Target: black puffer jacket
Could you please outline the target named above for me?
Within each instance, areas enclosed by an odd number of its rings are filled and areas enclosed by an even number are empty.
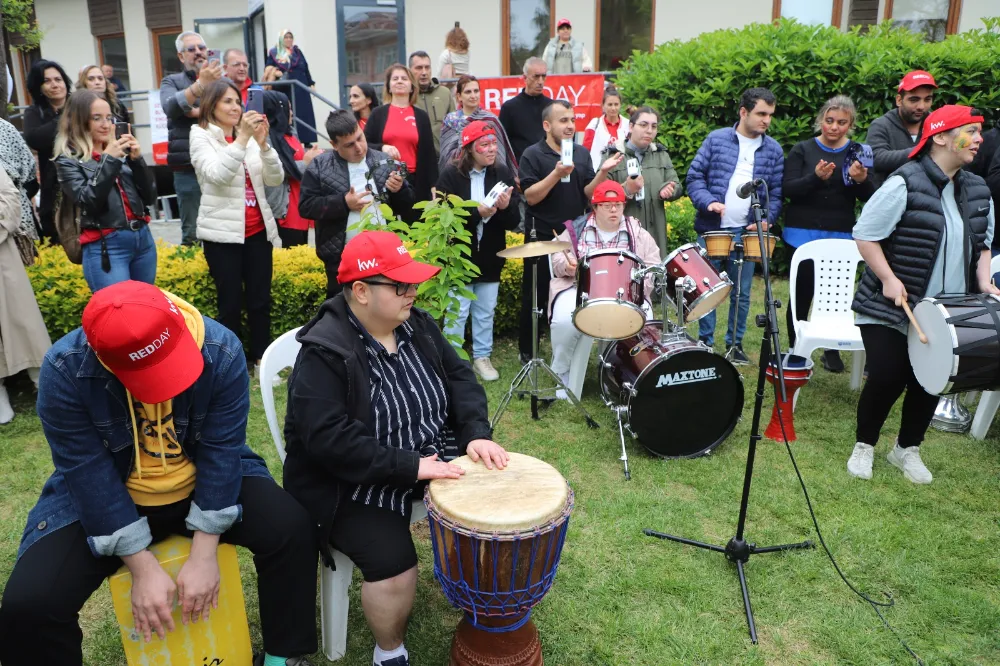
[[[382,446],[374,434],[369,393],[370,369],[364,343],[349,322],[346,301],[341,293],[324,303],[316,317],[295,336],[302,346],[288,382],[288,400],[284,431],[287,455],[284,464],[284,488],[309,511],[318,528],[319,546],[323,559],[333,566],[328,537],[344,489],[359,484],[388,484],[410,487],[417,482],[420,453]],[[429,314],[413,307],[409,321],[414,330],[413,343],[445,385],[448,396],[448,428],[456,436],[457,455],[464,455],[470,441],[491,436],[486,395],[467,361],[460,359]]]
[[[160,85],[161,106],[168,119],[168,149],[167,162],[170,167],[191,169],[189,146],[189,138],[190,128],[197,123],[198,119],[187,116],[184,107],[178,100],[178,94],[197,82],[197,72],[193,70],[188,70],[183,72],[169,75],[164,78]]]
[[[65,196],[79,207],[81,212],[81,229],[120,229],[129,227],[120,190],[115,184],[118,180],[129,201],[129,206],[137,218],[147,216],[146,208],[155,201],[156,191],[145,163],[141,157],[135,160],[129,159],[125,161],[104,155],[97,161],[92,160],[84,162],[61,154],[55,161],[59,182]]]
[[[905,178],[907,193],[906,209],[892,234],[880,243],[892,272],[904,285],[911,306],[927,295],[927,287],[937,257],[942,248],[946,225],[940,193],[950,180],[929,156],[925,155],[904,165],[893,174]],[[988,224],[990,193],[983,179],[965,170],[959,170],[954,177],[956,201],[965,225],[965,256],[969,262],[966,273],[966,291],[978,292],[976,269],[982,250],[986,249],[985,241]],[[853,310],[896,325],[907,319],[904,311],[896,306],[883,295],[881,281],[870,267],[866,267],[852,305]]]
[[[299,212],[302,217],[315,221],[317,255],[324,263],[332,283],[336,282],[335,278],[345,243],[348,218],[351,212],[345,198],[351,187],[348,163],[335,151],[327,151],[313,159],[303,175],[299,203]],[[416,199],[411,185],[406,180],[398,193],[391,193],[385,187],[385,183],[392,172],[392,166],[384,163],[390,158],[384,153],[369,149],[365,159],[379,192],[387,194],[389,207],[399,219],[411,211]],[[328,292],[332,296],[336,289],[329,289],[334,285],[328,285]]]

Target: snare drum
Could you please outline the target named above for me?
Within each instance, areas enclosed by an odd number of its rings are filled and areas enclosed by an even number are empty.
[[[452,664],[542,664],[538,634],[530,620],[531,609],[551,589],[564,543],[574,500],[573,491],[556,469],[539,459],[513,452],[505,470],[490,470],[464,456],[452,461],[467,471],[460,480],[438,479],[431,482],[425,493],[434,559],[434,574],[450,603],[466,613],[452,644]],[[481,654],[489,658],[484,661],[477,656]]]
[[[731,433],[741,417],[744,400],[742,379],[732,363],[703,345],[686,337],[676,337],[661,343],[662,322],[652,321],[637,335],[611,345],[602,356],[601,389],[605,402],[612,406],[621,405],[627,409],[626,428],[643,446],[656,455],[667,458],[694,457],[709,453]]]
[[[744,260],[759,263],[762,261],[759,238],[756,231],[752,232],[745,232],[742,236],[742,240],[744,247]],[[769,260],[772,256],[778,237],[765,231],[764,238],[767,248],[767,256]]]
[[[674,282],[678,279],[685,280],[682,296],[685,313],[685,322],[695,321],[714,311],[716,307],[726,299],[732,287],[732,282],[726,273],[717,271],[709,260],[705,249],[694,243],[690,243],[680,247],[665,258],[666,275],[671,278],[670,293],[674,293]],[[681,303],[675,303],[676,307],[681,307]]]
[[[726,259],[729,257],[734,245],[734,233],[727,231],[711,231],[703,234],[707,255],[713,259]]]
[[[975,390],[993,390],[1000,387],[1000,300],[994,295],[973,294],[969,295],[944,295],[922,299],[913,309],[913,314],[928,339],[927,344],[921,343],[914,327],[909,327],[908,342],[909,357],[917,380],[928,393],[939,395]]]
[[[642,327],[646,318],[642,307],[644,299],[644,288],[642,280],[633,278],[634,271],[644,268],[644,264],[637,255],[625,249],[603,249],[589,252],[578,265],[576,307],[572,317],[573,324],[583,333],[596,339],[621,339],[637,333]]]

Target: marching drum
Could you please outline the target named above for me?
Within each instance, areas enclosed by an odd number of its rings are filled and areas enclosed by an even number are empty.
[[[760,242],[756,232],[746,232],[742,235],[742,239],[744,246],[744,254],[745,260],[758,263],[762,261]],[[765,231],[764,236],[764,240],[767,246],[767,256],[769,260],[772,256],[776,245],[777,236]]]
[[[706,250],[695,243],[689,243],[680,247],[668,255],[664,262],[666,273],[673,280],[682,279],[684,283],[682,294],[683,305],[685,309],[685,322],[693,322],[712,312],[728,296],[732,286],[732,282],[725,272],[719,273],[710,262]],[[674,303],[680,309],[682,303]]]
[[[644,288],[642,280],[633,279],[633,271],[644,268],[644,264],[638,256],[629,251],[621,249],[606,249],[589,252],[577,266],[577,285],[576,308],[573,314],[573,324],[583,333],[597,339],[622,339],[640,331],[646,319],[642,306],[644,299]]]
[[[678,337],[661,343],[662,322],[652,320],[639,334],[610,345],[602,357],[601,388],[603,399],[610,406],[620,405],[626,408],[626,428],[653,454],[667,458],[695,457],[709,453],[733,431],[742,413],[744,398],[742,379],[732,363],[703,345],[686,337]]]
[[[921,343],[914,326],[910,326],[908,337],[909,357],[917,380],[928,393],[939,395],[975,390],[992,390],[1000,387],[1000,300],[994,295],[972,294],[968,295],[946,295],[924,298],[913,309],[913,314],[928,339],[927,344]]]
[[[512,452],[505,470],[490,470],[464,456],[452,461],[467,471],[460,480],[436,479],[429,484],[425,493],[434,559],[434,574],[451,604],[465,612],[452,644],[451,664],[462,666],[522,666],[543,664],[537,630],[530,620],[531,609],[552,588],[574,502],[574,492],[555,468],[536,458]]]
[[[712,231],[703,233],[707,255],[713,259],[725,259],[729,257],[733,246],[734,233],[727,231]]]

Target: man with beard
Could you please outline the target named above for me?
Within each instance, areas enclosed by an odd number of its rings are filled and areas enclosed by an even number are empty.
[[[434,139],[434,146],[436,155],[440,156],[440,140],[443,121],[446,115],[456,110],[455,101],[450,88],[441,86],[436,78],[432,78],[430,57],[425,51],[417,51],[409,56],[409,66],[416,78],[419,86],[419,105],[429,115]]]
[[[871,147],[874,154],[873,185],[877,188],[897,169],[905,164],[909,159],[909,154],[920,137],[922,122],[931,109],[937,84],[931,74],[922,70],[914,70],[905,75],[898,85],[898,93],[896,97],[896,109],[891,110],[873,122],[869,128],[866,141]]]
[[[573,165],[564,165],[561,161],[562,140],[573,140],[576,131],[574,108],[564,100],[554,100],[544,111],[542,124],[546,138],[524,150],[519,163],[520,184],[527,204],[525,231],[527,241],[533,224],[539,240],[550,240],[565,228],[563,224],[584,214],[596,187],[607,178],[609,172],[622,161],[623,155],[618,153],[606,160],[595,175],[589,152],[583,146],[573,143]],[[531,261],[544,262],[538,271],[538,300],[543,303],[548,298],[550,277],[546,258],[526,260],[522,288],[522,304],[519,323],[519,348],[523,363],[532,353],[532,326]],[[568,182],[561,182],[568,175]]]

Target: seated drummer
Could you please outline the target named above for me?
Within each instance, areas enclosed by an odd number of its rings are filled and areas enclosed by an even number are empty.
[[[571,243],[573,249],[552,255],[552,276],[549,293],[549,310],[551,319],[552,369],[567,386],[571,361],[584,335],[573,323],[573,313],[576,307],[577,289],[575,279],[578,262],[590,252],[607,249],[623,249],[633,253],[648,266],[660,264],[660,254],[656,241],[637,219],[623,215],[626,198],[622,185],[608,179],[597,186],[591,198],[592,212],[565,223],[566,228],[556,239]],[[648,274],[645,280],[645,301],[643,305],[649,320],[652,315],[650,301],[653,288],[653,276]]]
[[[317,316],[296,335],[302,346],[290,379],[285,429],[286,451],[284,484],[311,513],[319,529],[319,546],[325,562],[332,566],[331,546],[347,555],[363,573],[362,607],[376,641],[373,666],[409,666],[408,654],[403,643],[416,588],[417,556],[409,529],[411,503],[421,499],[420,481],[442,478],[458,479],[464,470],[439,459],[453,438],[458,454],[503,469],[509,459],[505,450],[491,440],[486,397],[468,362],[460,359],[429,314],[413,307],[417,285],[433,277],[441,269],[413,260],[397,235],[386,231],[365,231],[351,239],[344,248],[337,278],[344,291],[323,304]]]
[[[124,281],[95,292],[84,311],[83,326],[67,334],[49,350],[41,367],[37,411],[56,466],[29,515],[16,562],[0,606],[0,660],[5,666],[82,665],[82,637],[77,615],[93,592],[125,563],[132,575],[131,605],[137,631],[148,641],[176,628],[171,613],[176,595],[184,624],[206,618],[218,602],[220,575],[216,554],[219,541],[246,547],[254,554],[264,648],[252,664],[309,666],[301,655],[315,653],[316,554],[309,514],[271,479],[264,461],[246,445],[249,376],[241,341],[230,331],[180,299],[142,282]],[[147,547],[171,535],[192,536],[190,556],[173,581]]]
[[[850,476],[872,479],[874,448],[890,411],[905,390],[898,436],[886,459],[902,471],[906,479],[917,484],[931,484],[933,477],[921,459],[919,448],[940,399],[924,390],[914,375],[908,351],[908,318],[901,306],[906,299],[912,308],[924,296],[973,293],[1000,294],[990,277],[990,246],[994,235],[995,211],[985,180],[962,168],[972,162],[981,142],[982,116],[968,106],[946,105],[925,117],[921,139],[910,154],[910,161],[895,171],[867,202],[852,233],[867,264],[852,305],[866,350],[868,376],[857,407],[856,444],[847,464]]]

